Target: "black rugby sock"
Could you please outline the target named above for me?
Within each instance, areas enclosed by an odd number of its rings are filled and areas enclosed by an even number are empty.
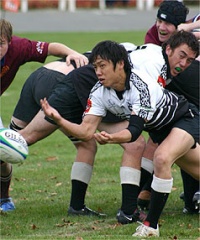
[[[141,169],[141,177],[140,181],[139,192],[142,190],[146,190],[151,191],[151,184],[153,176],[153,174],[152,174],[146,170],[142,168]]]
[[[182,170],[181,169],[181,174],[183,182],[184,195],[185,207],[191,209],[189,210],[193,210],[195,209],[195,205],[193,201],[193,197],[196,191],[197,192],[199,189],[199,181],[198,181],[188,174]]]
[[[145,221],[149,222],[151,227],[156,229],[157,227],[158,222],[161,214],[163,210],[169,195],[169,193],[163,193],[157,192],[152,189],[151,190],[151,197],[150,208],[147,217]]]
[[[77,180],[72,180],[72,190],[70,204],[71,207],[76,210],[80,210],[84,208],[85,194],[86,194],[87,186],[89,186],[85,183]]]
[[[11,181],[12,173],[12,168],[11,171],[9,175],[7,176],[2,176],[0,177],[1,189],[1,193],[0,198],[9,198],[9,189]]]
[[[122,184],[122,204],[121,209],[125,214],[129,215],[133,214],[135,210],[137,207],[137,203],[138,189],[139,187],[135,185],[127,184]]]

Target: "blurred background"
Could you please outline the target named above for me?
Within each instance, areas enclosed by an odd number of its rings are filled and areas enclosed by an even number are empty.
[[[150,10],[154,7],[158,6],[163,0],[2,0],[0,1],[1,5],[1,9],[2,9],[15,12],[20,11],[25,12],[32,9],[41,9],[50,8],[54,9],[74,11],[78,8],[98,8],[102,9],[109,8],[120,8],[124,7],[129,8],[136,8],[140,10],[141,10],[145,9]],[[185,5],[198,6],[200,5],[199,0],[180,0],[178,1],[184,2]]]
[[[34,32],[83,32],[121,31],[127,31],[146,30],[155,23],[158,7],[163,0],[0,0],[1,8],[0,12],[1,18],[5,18],[11,22],[15,33]],[[189,13],[186,19],[190,19],[200,13],[199,3],[200,4],[199,0],[178,0],[185,4],[189,9]]]

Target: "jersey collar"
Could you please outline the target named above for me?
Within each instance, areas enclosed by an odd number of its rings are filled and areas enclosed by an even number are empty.
[[[167,79],[172,78],[170,71],[170,67],[167,54],[166,54],[164,50],[162,50],[162,53],[165,60],[167,66],[167,70],[166,73]]]
[[[1,67],[3,67],[5,63],[5,58],[4,56],[1,60]]]
[[[130,90],[130,80],[131,70],[129,70],[126,75],[125,88],[125,90]]]
[[[123,98],[123,94],[125,91],[130,89],[130,78],[131,70],[129,70],[126,75],[125,88],[123,91],[117,91],[115,90],[116,93],[119,99],[122,99]]]

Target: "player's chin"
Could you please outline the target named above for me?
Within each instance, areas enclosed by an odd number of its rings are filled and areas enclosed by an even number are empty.
[[[166,42],[164,41],[168,40],[169,36],[168,34],[160,34],[159,32],[158,37],[159,35],[159,40],[162,42]]]

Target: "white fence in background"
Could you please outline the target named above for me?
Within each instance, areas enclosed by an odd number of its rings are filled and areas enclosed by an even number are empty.
[[[75,12],[76,10],[76,0],[59,0],[58,8],[60,11],[64,11],[68,10],[70,12]],[[151,10],[154,6],[154,0],[137,0],[136,2],[136,6],[138,10],[144,10],[142,9]],[[27,12],[28,10],[28,0],[21,0],[21,11],[23,12]],[[99,0],[99,9],[102,10],[106,9],[106,1],[104,0]]]

